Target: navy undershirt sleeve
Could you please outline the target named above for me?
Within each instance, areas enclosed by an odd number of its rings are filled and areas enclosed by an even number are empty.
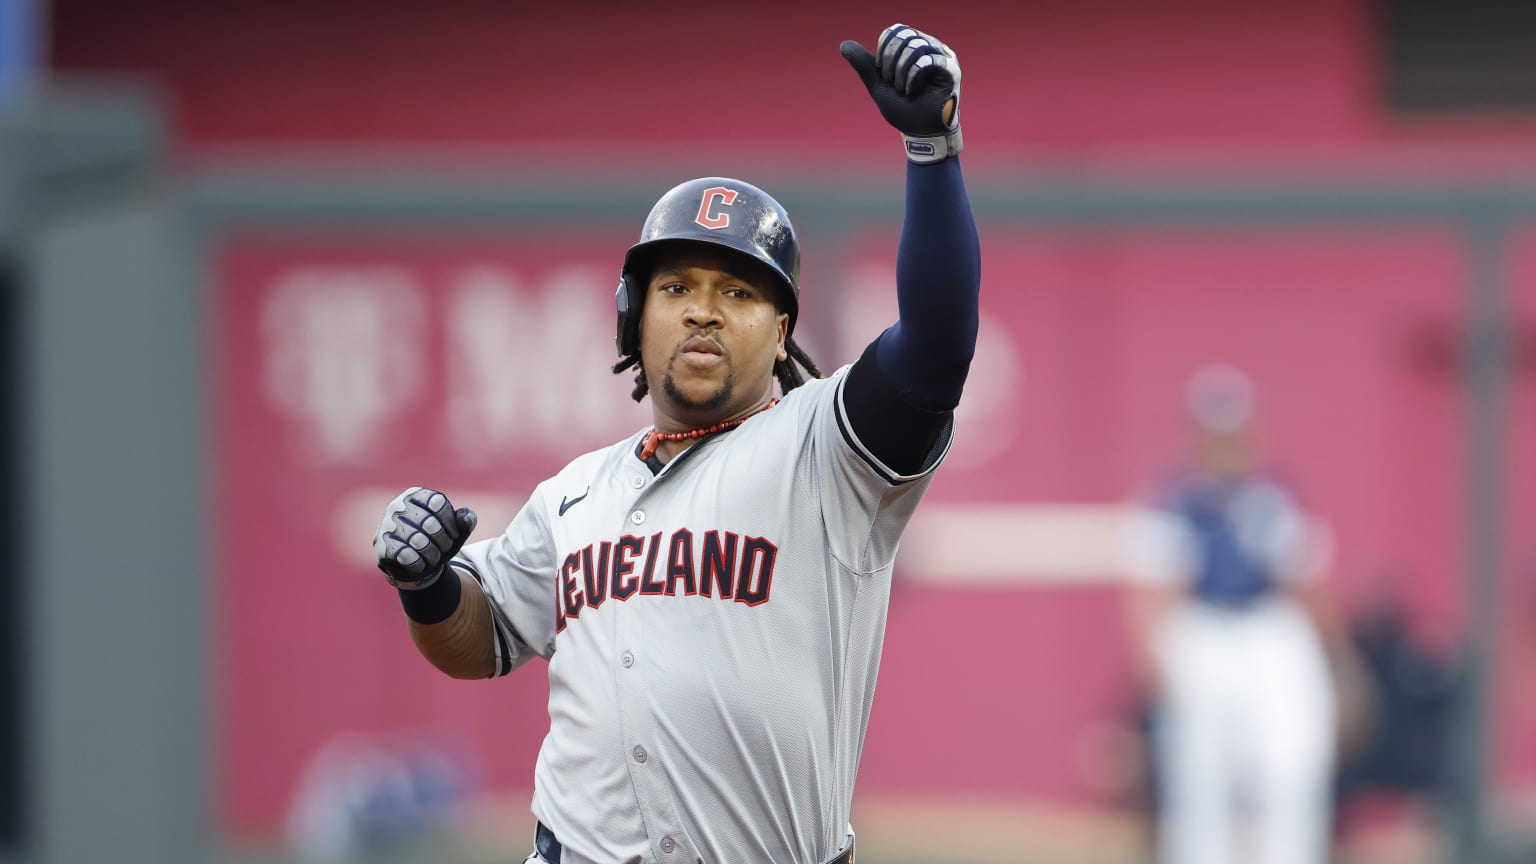
[[[980,249],[957,157],[931,165],[908,164],[905,214],[896,267],[899,320],[882,334],[856,362],[845,385],[844,401],[849,423],[863,445],[882,462],[904,476],[923,472],[937,458],[962,390],[975,349],[979,315]]]

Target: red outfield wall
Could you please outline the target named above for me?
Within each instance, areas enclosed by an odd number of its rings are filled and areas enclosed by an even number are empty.
[[[277,1],[258,4],[134,3],[65,0],[52,4],[52,65],[70,73],[128,72],[148,76],[170,94],[178,122],[178,140],[191,151],[228,144],[419,143],[489,147],[494,155],[522,154],[585,165],[600,150],[611,167],[645,169],[723,143],[768,163],[863,163],[881,124],[836,48],[843,38],[871,43],[889,19],[916,11],[868,2],[825,4],[796,0],[766,5],[589,3],[570,6],[453,0],[424,11],[415,3]],[[917,10],[907,23],[931,29],[962,51],[968,155],[975,164],[1005,167],[1032,161],[1068,167],[1260,158],[1279,167],[1327,157],[1374,165],[1385,158],[1456,162],[1456,154],[1502,149],[1523,159],[1536,124],[1500,123],[1497,128],[1395,120],[1380,109],[1372,3],[1343,0],[1301,0],[1281,5],[1184,0],[1153,4],[1106,0],[1068,4],[1023,4],[990,0]]]

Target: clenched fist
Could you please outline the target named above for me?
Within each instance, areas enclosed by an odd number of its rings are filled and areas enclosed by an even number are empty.
[[[460,550],[477,523],[477,516],[468,507],[455,511],[444,493],[422,487],[412,487],[393,500],[386,508],[374,541],[378,565],[392,585],[401,590],[414,590],[428,587],[442,575],[449,560]]]

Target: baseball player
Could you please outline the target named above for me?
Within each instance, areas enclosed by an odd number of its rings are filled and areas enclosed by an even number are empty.
[[[1189,463],[1169,479],[1133,535],[1133,564],[1143,581],[1135,588],[1136,640],[1158,708],[1157,739],[1161,786],[1159,842],[1163,864],[1224,864],[1235,860],[1265,864],[1319,864],[1326,861],[1336,706],[1324,639],[1319,577],[1329,557],[1327,533],[1261,461],[1253,425],[1255,390],[1247,374],[1223,363],[1199,368],[1186,383],[1185,406],[1192,434]]]
[[[794,862],[852,862],[851,796],[876,681],[897,540],[950,444],[953,416],[974,350],[978,319],[979,246],[958,163],[960,70],[955,53],[937,39],[898,23],[883,31],[873,53],[852,40],[840,47],[886,120],[900,132],[907,161],[906,209],[897,265],[899,320],[850,364],[825,379],[792,339],[798,307],[799,244],[785,210],[762,190],[736,179],[706,178],[681,184],[660,198],[624,259],[617,296],[619,361],[615,373],[636,369],[635,399],[651,398],[654,425],[577,459],[537,487],[503,534],[465,545],[476,518],[434,489],[410,488],[388,505],[374,543],[380,567],[399,592],[415,645],[440,670],[462,679],[505,675],[536,656],[548,660],[550,728],[538,755],[532,809],[539,822],[531,862]]]

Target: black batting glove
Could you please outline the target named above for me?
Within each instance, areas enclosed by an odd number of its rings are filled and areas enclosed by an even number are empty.
[[[455,511],[444,493],[422,487],[412,487],[396,498],[387,506],[374,540],[374,545],[379,567],[391,585],[401,590],[416,590],[426,588],[438,580],[445,570],[447,563],[462,547],[477,523],[477,516],[468,507]]]
[[[904,24],[895,24],[882,31],[874,55],[857,41],[849,40],[841,43],[841,53],[858,74],[887,122],[902,133],[906,153],[911,161],[924,164],[938,162],[957,154],[962,150],[959,116],[961,70],[955,52],[937,39]]]

